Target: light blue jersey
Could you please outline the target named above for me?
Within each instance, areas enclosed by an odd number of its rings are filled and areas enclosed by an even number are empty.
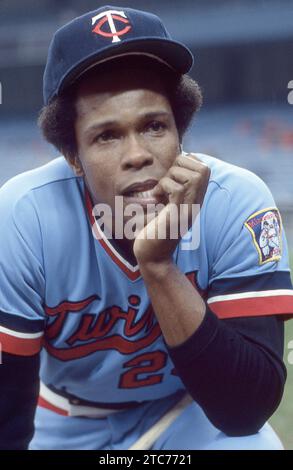
[[[83,179],[75,175],[63,156],[42,167],[15,177],[0,190],[0,339],[4,350],[13,354],[31,355],[41,350],[41,379],[44,384],[91,402],[116,403],[159,399],[185,389],[169,357],[162,335],[137,266],[133,266],[123,258],[111,241],[104,238],[97,240],[92,233],[93,216],[90,198],[85,188]],[[206,155],[196,155],[211,168],[211,177],[200,216],[200,243],[198,248],[186,250],[181,241],[174,254],[174,260],[180,269],[200,291],[212,310],[220,318],[293,313],[293,300],[288,263],[287,247],[280,216],[271,194],[263,182],[250,172]],[[44,397],[40,404],[47,407]]]

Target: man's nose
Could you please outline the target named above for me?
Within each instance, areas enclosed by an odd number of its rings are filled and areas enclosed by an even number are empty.
[[[142,138],[140,136],[132,135],[126,139],[123,156],[121,161],[122,169],[127,170],[132,168],[139,169],[145,166],[152,165],[153,161],[153,157],[151,153],[142,142]]]

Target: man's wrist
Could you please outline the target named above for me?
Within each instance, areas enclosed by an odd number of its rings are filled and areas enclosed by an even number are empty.
[[[155,260],[149,261],[138,262],[141,274],[145,278],[151,278],[154,280],[160,281],[164,279],[173,269],[178,269],[174,262],[172,258],[156,261]]]

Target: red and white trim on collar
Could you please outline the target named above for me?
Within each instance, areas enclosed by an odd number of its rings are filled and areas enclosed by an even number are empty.
[[[99,225],[95,219],[93,215],[93,206],[91,198],[89,191],[85,187],[85,199],[86,207],[90,221],[91,227],[95,226],[100,236],[97,240],[112,260],[124,273],[131,281],[135,281],[141,277],[138,265],[133,266],[116,250],[107,238],[101,229]]]

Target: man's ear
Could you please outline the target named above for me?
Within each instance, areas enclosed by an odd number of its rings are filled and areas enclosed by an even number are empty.
[[[73,170],[77,177],[78,176],[84,176],[84,172],[82,166],[82,165],[78,156],[74,156],[70,158],[66,158],[67,160],[67,161]]]

